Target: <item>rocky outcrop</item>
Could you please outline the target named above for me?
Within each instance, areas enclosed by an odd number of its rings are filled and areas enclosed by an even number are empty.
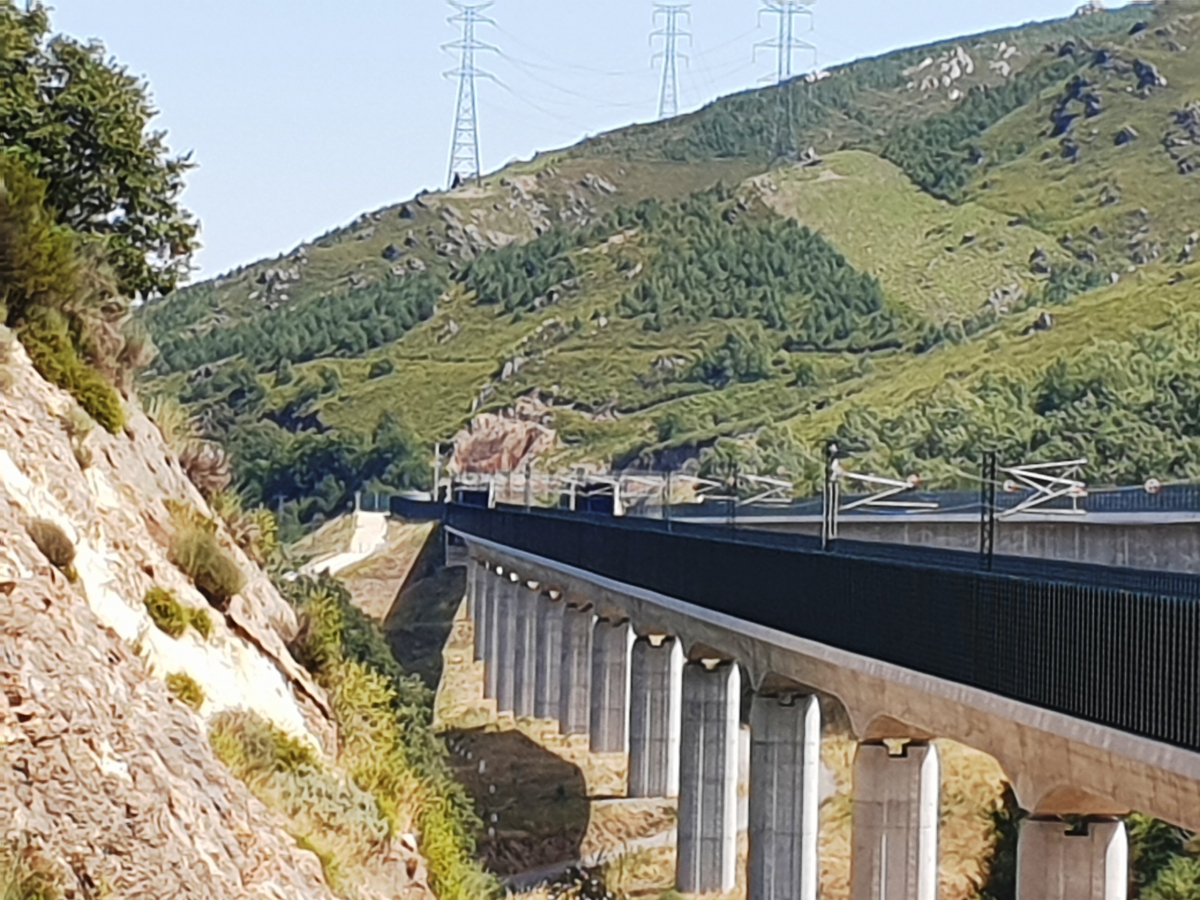
[[[0,516],[0,789],[0,842],[29,841],[39,852],[68,899],[107,896],[158,898],[333,898],[316,857],[300,849],[270,814],[209,752],[202,719],[170,695],[144,662],[93,612],[69,583],[16,531],[10,510]]]
[[[325,694],[290,654],[286,643],[299,632],[293,610],[218,524],[217,537],[245,577],[245,585],[224,611],[213,608],[168,558],[172,535],[184,520],[211,519],[212,514],[148,418],[131,409],[125,433],[115,436],[93,429],[68,395],[42,380],[10,333],[0,328],[0,857],[14,848],[34,859],[67,900],[101,897],[296,900],[333,900],[318,858],[297,844],[280,821],[216,759],[207,741],[208,720],[226,710],[249,710],[320,752],[331,766],[338,742]],[[414,836],[404,834],[362,862],[362,880],[352,887],[363,900],[432,898]],[[207,636],[192,628],[173,638],[154,625],[143,602],[150,587],[168,589],[185,608],[206,610],[213,627]],[[189,706],[167,688],[168,675],[187,676]]]
[[[552,413],[548,406],[535,397],[523,397],[514,406],[500,413],[488,413],[477,415],[468,426],[455,436],[451,471],[458,473],[500,473],[517,471],[554,448],[557,442],[556,431],[551,427]]]
[[[211,515],[148,419],[133,411],[124,435],[90,432],[70,397],[40,379],[10,335],[1,332],[0,401],[0,850],[19,842],[35,850],[69,899],[108,896],[155,898],[332,898],[316,857],[298,847],[266,809],[215,759],[208,746],[205,721],[221,709],[251,709],[290,734],[328,751],[334,739],[325,695],[290,655],[284,641],[298,629],[295,615],[264,576],[222,536],[248,581],[225,615],[212,608],[167,557],[174,521],[180,514]],[[153,626],[142,600],[151,586],[167,588],[186,606],[207,609],[214,630],[206,639],[191,630],[176,640]],[[74,551],[73,564],[60,571],[28,536],[33,521],[49,522]],[[182,673],[195,681],[205,696],[197,712],[170,696],[162,677]]]
[[[304,704],[328,711],[326,696],[289,654],[284,643],[298,630],[295,615],[264,574],[246,558],[224,531],[218,533],[227,553],[238,562],[247,584],[229,607],[228,618],[211,609],[216,631],[207,641],[190,634],[176,641],[155,628],[142,602],[147,591],[154,586],[170,590],[186,606],[207,607],[207,601],[185,575],[169,562],[169,544],[181,518],[213,519],[212,512],[164,444],[156,427],[142,413],[131,409],[124,435],[112,436],[98,428],[83,436],[77,423],[83,416],[68,395],[39,378],[18,344],[10,342],[6,370],[16,381],[0,405],[0,533],[19,533],[33,519],[51,521],[64,532],[76,550],[77,592],[101,623],[131,645],[139,645],[152,670],[162,675],[181,671],[198,681],[208,699],[200,711],[206,717],[227,709],[249,708],[293,736],[315,739],[306,725]]]

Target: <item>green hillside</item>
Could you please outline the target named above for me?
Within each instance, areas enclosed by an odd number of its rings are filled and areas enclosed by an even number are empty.
[[[427,481],[430,445],[449,440],[479,413],[506,411],[521,397],[538,397],[558,445],[538,466],[661,464],[787,472],[805,493],[819,483],[821,444],[835,435],[862,447],[863,467],[923,475],[934,484],[954,484],[992,447],[1009,460],[1087,454],[1094,481],[1200,477],[1200,300],[1193,289],[1200,232],[1200,84],[1200,4],[1136,5],[906,50],[832,70],[829,77],[734,95],[677,120],[628,128],[509,167],[473,185],[370,213],[291,252],[149,303],[141,313],[160,350],[142,392],[176,395],[231,454],[247,501],[283,506],[293,527],[334,511],[363,485],[413,486]]]

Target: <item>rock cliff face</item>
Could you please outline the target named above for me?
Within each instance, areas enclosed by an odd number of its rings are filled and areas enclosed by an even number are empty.
[[[557,442],[556,432],[546,423],[552,420],[551,410],[535,396],[522,397],[510,408],[498,414],[489,413],[477,415],[468,426],[455,436],[451,471],[458,473],[500,473],[517,471],[555,447]]]
[[[250,709],[292,735],[328,753],[334,738],[325,695],[288,653],[285,641],[298,627],[291,609],[262,574],[219,533],[248,579],[226,614],[208,609],[215,628],[206,640],[190,630],[175,640],[153,625],[142,600],[153,585],[172,591],[183,605],[209,609],[203,597],[167,558],[173,515],[212,515],[146,417],[134,412],[125,434],[113,437],[97,429],[84,438],[72,399],[37,376],[20,347],[0,330],[0,558],[0,851],[22,845],[52,871],[68,897],[332,898],[316,856],[300,849],[273,817],[211,754],[205,722],[223,709]],[[56,524],[75,549],[73,580],[45,556],[28,534],[39,521]],[[197,713],[170,694],[161,679],[184,672],[200,686],[205,698]]]

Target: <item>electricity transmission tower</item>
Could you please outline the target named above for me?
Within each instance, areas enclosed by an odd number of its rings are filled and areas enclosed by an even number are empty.
[[[494,80],[494,76],[476,67],[475,54],[480,51],[497,51],[497,48],[476,40],[475,31],[478,24],[496,24],[481,13],[494,4],[494,0],[446,0],[458,12],[448,19],[449,23],[462,26],[462,36],[460,40],[443,45],[443,49],[460,51],[460,63],[458,68],[445,73],[445,77],[458,78],[459,85],[448,179],[451,188],[464,181],[478,178],[481,172],[476,84],[477,78],[489,78]]]
[[[663,62],[659,107],[658,115],[660,119],[678,116],[679,106],[678,73],[678,60],[682,58],[686,61],[687,57],[678,52],[678,43],[680,38],[692,39],[690,33],[680,29],[680,19],[685,16],[690,23],[690,4],[675,2],[655,2],[654,21],[656,25],[665,18],[665,26],[651,34],[651,42],[658,38],[664,39],[663,50],[653,56],[652,61],[662,58]]]
[[[793,54],[795,50],[812,50],[816,68],[816,47],[796,36],[796,17],[808,15],[811,29],[812,12],[809,8],[814,0],[762,0],[763,6],[759,13],[760,25],[764,15],[778,17],[778,33],[776,39],[759,42],[755,45],[754,52],[755,58],[760,49],[772,49],[776,51],[777,73],[762,80],[777,84],[772,153],[777,157],[795,158],[798,152],[795,142],[794,90],[787,84],[793,77]]]
[[[777,54],[777,72],[773,82],[780,83],[789,80],[793,77],[793,50],[811,50],[815,56],[816,50],[815,46],[796,37],[795,19],[799,16],[808,16],[810,20],[810,31],[812,14],[810,7],[814,0],[763,0],[763,6],[759,14],[760,23],[764,15],[778,17],[778,36],[774,39],[760,42],[755,45],[756,55],[758,49],[775,49]]]

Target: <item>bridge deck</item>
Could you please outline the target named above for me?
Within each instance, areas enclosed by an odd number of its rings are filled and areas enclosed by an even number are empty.
[[[1200,577],[998,557],[992,571],[982,571],[976,554],[874,544],[842,544],[833,552],[821,552],[815,540],[797,536],[544,511],[490,510],[459,505],[399,504],[396,513],[442,519],[458,531],[814,641],[1191,750],[1200,748]]]

